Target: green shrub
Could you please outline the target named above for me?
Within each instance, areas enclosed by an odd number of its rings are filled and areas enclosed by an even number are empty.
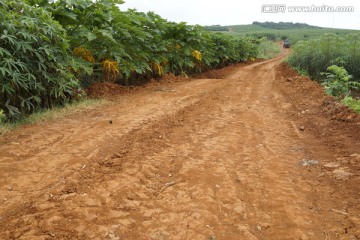
[[[23,1],[3,0],[0,3],[0,16],[1,20],[0,27],[0,108],[3,109],[8,118],[16,118],[22,115],[30,113],[39,108],[49,108],[67,101],[74,95],[74,90],[79,87],[78,83],[74,76],[69,71],[68,66],[76,60],[70,58],[68,54],[68,41],[66,33],[61,26],[57,22],[52,20],[50,13],[39,7],[30,6]]]
[[[301,41],[294,45],[292,53],[288,60],[289,64],[294,68],[301,69],[307,72],[313,79],[320,80],[323,78],[321,74],[323,72],[331,65],[337,65],[343,67],[348,70],[350,74],[354,76],[355,79],[360,79],[360,34],[356,33],[352,33],[342,37],[332,33],[324,34],[319,38],[312,39],[307,41]]]
[[[335,65],[331,66],[326,69],[330,72],[323,73],[321,74],[326,76],[326,78],[322,85],[325,87],[325,92],[328,94],[338,98],[341,99],[350,95],[350,91],[353,89],[358,89],[360,86],[360,82],[350,81],[352,77],[343,67],[339,67]]]
[[[119,0],[104,0],[100,1],[84,0],[62,0],[54,1],[28,0],[34,5],[39,5],[51,13],[55,20],[59,22],[67,32],[70,39],[70,49],[82,50],[78,53],[84,57],[89,56],[95,73],[92,77],[99,80],[104,79],[130,84],[133,79],[139,78],[144,79],[156,76],[169,72],[176,74],[190,73],[218,67],[232,63],[246,60],[250,57],[256,57],[256,46],[246,38],[213,33],[205,31],[203,27],[187,25],[186,23],[179,23],[169,22],[153,12],[145,13],[136,12],[135,10],[121,11],[117,5],[123,2]]]
[[[258,54],[258,43],[251,38],[226,35],[208,32],[199,26],[191,26],[184,23],[178,23],[170,22],[151,12],[147,13],[141,13],[131,9],[123,13],[117,5],[124,1],[118,0],[60,0],[56,1],[38,0],[0,0],[0,107],[8,118],[15,118],[40,110],[64,104],[72,99],[80,87],[79,82],[88,85],[95,81],[110,81],[128,84],[134,84],[133,80],[148,79],[159,76],[165,73],[172,72],[177,75],[201,71],[255,58]]]
[[[345,97],[341,102],[352,109],[358,113],[360,113],[360,100],[357,100],[349,96],[350,97]]]
[[[274,57],[281,52],[280,47],[276,42],[265,40],[267,39],[262,39],[259,44],[259,51],[258,58],[269,59]]]

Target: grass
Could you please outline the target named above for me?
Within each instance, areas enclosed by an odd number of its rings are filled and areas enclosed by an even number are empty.
[[[262,41],[259,46],[259,53],[257,57],[259,58],[266,59],[270,59],[274,57],[280,53],[281,51],[279,44],[275,43],[277,42],[267,41]]]
[[[287,38],[290,40],[291,44],[295,44],[297,42],[301,40],[307,40],[320,37],[323,33],[333,33],[340,36],[343,36],[350,33],[359,33],[359,30],[338,29],[332,28],[322,28],[316,27],[284,29],[276,29],[265,27],[260,26],[252,24],[247,25],[241,25],[225,26],[230,30],[221,32],[223,33],[233,35],[262,37],[266,37],[272,40],[277,41]]]
[[[89,99],[84,99],[80,101],[67,104],[65,106],[37,112],[30,115],[21,119],[15,123],[5,122],[5,118],[0,109],[0,135],[7,133],[21,126],[26,125],[38,123],[50,122],[51,121],[63,119],[67,116],[78,113],[88,110],[91,110],[97,107],[102,106],[109,103],[109,101],[102,99],[91,99],[87,98]]]
[[[355,99],[351,97],[347,97],[340,101],[342,102],[342,103],[355,111],[360,114],[360,100]]]

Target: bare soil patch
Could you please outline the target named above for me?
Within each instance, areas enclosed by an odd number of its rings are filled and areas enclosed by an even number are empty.
[[[112,104],[53,122],[22,127],[0,138],[0,239],[9,239],[360,239],[360,176],[360,117],[324,94],[320,85],[306,78],[300,77],[282,62],[285,52],[277,58],[266,61],[233,66],[204,75],[198,79],[177,80],[170,76],[164,80],[151,82],[133,92],[110,84],[94,87],[94,95],[115,96]]]

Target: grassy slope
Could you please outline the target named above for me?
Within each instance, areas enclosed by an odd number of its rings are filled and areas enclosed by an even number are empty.
[[[306,27],[302,28],[280,29],[276,29],[272,28],[259,26],[259,25],[250,24],[248,25],[239,25],[225,26],[230,30],[226,32],[224,30],[223,33],[235,35],[257,35],[262,36],[271,35],[275,35],[277,41],[283,37],[287,37],[293,44],[300,40],[307,40],[312,38],[317,37],[325,33],[334,33],[339,35],[343,35],[354,32],[360,32],[359,30],[336,29],[330,28],[323,28],[311,26]]]

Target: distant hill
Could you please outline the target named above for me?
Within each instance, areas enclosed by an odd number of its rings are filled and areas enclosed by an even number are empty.
[[[262,27],[276,29],[302,29],[317,28],[317,29],[322,27],[320,27],[314,26],[303,23],[282,22],[277,23],[273,22],[256,22],[256,21],[251,24],[256,25],[257,25]]]
[[[216,25],[213,25],[209,26],[204,26],[205,29],[209,31],[229,31],[228,27],[224,26]]]
[[[258,38],[262,38],[264,37],[270,40],[277,41],[282,40],[288,38],[293,43],[294,43],[300,40],[307,40],[311,38],[318,37],[325,33],[334,33],[338,35],[343,35],[355,32],[360,34],[360,30],[334,29],[336,28],[326,28],[315,26],[310,25],[303,23],[281,22],[277,23],[273,22],[256,22],[256,21],[251,24],[245,25],[238,25],[222,26],[220,25],[204,26],[205,29],[209,31],[215,31],[233,35],[250,36]]]
[[[236,28],[240,28],[244,27],[246,28],[253,27],[253,28],[258,30],[259,29],[255,26],[260,26],[261,28],[278,29],[308,29],[312,28],[315,29],[319,29],[322,27],[313,26],[308,24],[302,23],[282,22],[277,23],[275,22],[259,22],[255,21],[250,25],[236,25],[224,26],[218,25],[204,26],[205,29],[209,31],[225,31],[223,32],[230,31],[235,27]]]

